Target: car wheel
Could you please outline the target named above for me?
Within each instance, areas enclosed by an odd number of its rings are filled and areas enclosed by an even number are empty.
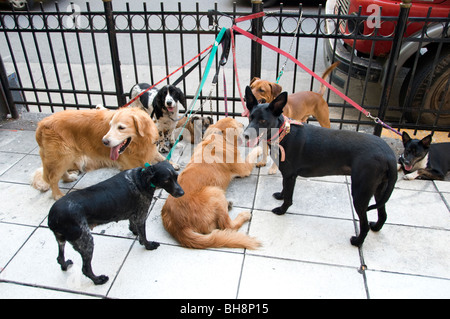
[[[436,65],[429,89],[427,92],[428,84],[430,80],[434,60],[436,53],[435,49],[430,50],[419,59],[416,71],[410,89],[408,87],[411,77],[411,70],[408,74],[404,81],[401,89],[400,98],[401,105],[405,105],[405,116],[408,121],[431,125],[450,125],[450,114],[438,114],[443,111],[450,112],[450,89],[446,90],[448,82],[450,78],[450,47],[443,47]],[[409,92],[410,96],[405,104],[405,99]],[[422,112],[419,111],[422,107]]]

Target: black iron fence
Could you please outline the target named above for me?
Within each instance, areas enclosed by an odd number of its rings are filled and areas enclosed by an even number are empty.
[[[138,82],[155,83],[196,55],[213,42],[221,27],[231,27],[237,17],[248,15],[250,12],[237,12],[236,4],[231,12],[221,13],[217,3],[211,6],[214,11],[200,11],[198,4],[195,11],[185,12],[180,2],[176,11],[166,10],[162,2],[155,7],[143,2],[141,11],[133,11],[128,7],[123,11],[114,11],[111,1],[104,1],[104,11],[92,11],[87,1],[85,9],[75,6],[45,11],[42,6],[33,10],[0,12],[0,77],[1,81],[0,98],[5,100],[13,117],[18,115],[17,108],[23,107],[26,111],[50,113],[69,108],[91,108],[100,103],[113,109],[125,104],[131,87]],[[349,14],[345,6],[336,5],[330,13],[321,7],[305,9],[301,6],[287,11],[282,5],[261,18],[239,23],[240,27],[287,51],[319,75],[334,61],[341,61],[340,66],[328,80],[371,113],[397,128],[408,128],[450,131],[450,95],[449,90],[450,60],[449,17],[436,16],[431,8],[423,17],[408,17],[408,8],[403,8],[399,16],[380,18],[360,12]],[[275,82],[281,69],[285,69],[279,83],[289,92],[308,90],[318,91],[319,83],[284,57],[236,34],[237,66],[243,90],[254,75]],[[195,109],[219,117],[225,115],[224,94],[226,87],[229,115],[237,117],[242,111],[231,55],[224,70],[227,86],[223,87],[221,83],[214,89],[211,100],[206,99],[210,88],[206,86]],[[330,119],[334,127],[358,130],[365,128],[372,130],[374,123],[334,94],[328,91],[324,96],[330,106]],[[193,96],[203,73],[205,61],[179,84],[189,100]],[[164,82],[170,84],[188,69],[188,65],[183,70]],[[253,12],[263,11],[259,1],[253,1]],[[16,76],[15,84],[7,79],[12,74]],[[368,30],[369,22],[375,26]]]

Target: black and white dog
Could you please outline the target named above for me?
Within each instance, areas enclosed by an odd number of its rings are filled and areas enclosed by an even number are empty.
[[[150,116],[156,120],[156,124],[159,132],[160,138],[157,143],[159,152],[164,153],[169,152],[175,141],[172,133],[176,127],[179,117],[179,109],[181,105],[184,109],[186,105],[185,95],[180,89],[172,85],[166,85],[160,89],[154,88],[141,95],[139,99],[132,103],[131,106],[137,106],[147,111]],[[131,100],[139,94],[150,87],[150,85],[146,83],[138,83],[132,87],[130,94]]]
[[[167,160],[143,169],[139,167],[124,171],[102,182],[87,188],[69,193],[54,203],[50,210],[48,218],[48,225],[55,235],[59,249],[57,260],[64,272],[72,264],[72,260],[65,260],[64,249],[66,241],[70,242],[76,251],[80,253],[83,263],[81,271],[97,285],[105,284],[109,278],[104,275],[98,276],[94,275],[91,264],[94,247],[94,242],[90,231],[93,227],[115,221],[128,219],[130,223],[129,228],[138,238],[140,243],[148,250],[156,249],[160,244],[156,242],[149,242],[146,237],[145,223],[147,218],[149,208],[156,188],[162,188],[176,198],[185,194],[177,180],[177,174],[171,164]]]
[[[405,173],[404,179],[409,180],[413,180],[417,178],[435,180],[443,180],[450,169],[450,143],[443,143],[431,144],[433,136],[429,135],[420,140],[418,139],[413,139],[405,132],[403,132],[402,137],[404,148],[404,152],[399,159],[399,169],[402,168]]]
[[[306,124],[287,125],[291,121],[282,115],[283,109],[287,102],[287,93],[283,92],[275,100],[270,103],[259,104],[250,87],[247,87],[245,96],[250,114],[248,127],[244,131],[243,135],[250,145],[256,145],[255,140],[260,139],[272,144],[276,144],[276,152],[271,152],[271,156],[274,160],[282,158],[278,165],[283,177],[283,191],[272,194],[276,199],[283,200],[283,204],[271,211],[279,215],[285,214],[293,202],[293,194],[297,176],[308,177],[313,177],[333,175],[350,175],[353,203],[360,221],[360,235],[351,237],[351,244],[361,247],[369,230],[379,231],[385,223],[387,217],[385,206],[394,188],[397,179],[396,160],[395,154],[381,138],[372,135],[348,131],[329,129]],[[378,209],[378,221],[369,223],[367,216],[367,210]],[[369,206],[369,202],[374,195],[376,204]],[[277,133],[271,136],[266,134],[273,128]]]

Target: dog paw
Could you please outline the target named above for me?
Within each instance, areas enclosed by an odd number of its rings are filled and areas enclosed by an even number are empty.
[[[269,175],[273,175],[277,173],[278,169],[277,165],[274,162],[270,168],[268,172]]]
[[[374,222],[370,222],[369,225],[371,230],[375,232],[376,232],[380,231],[383,225],[379,225],[378,223]]]
[[[61,266],[61,270],[63,271],[67,271],[67,269],[71,267],[73,264],[72,260],[68,260],[66,261],[65,261],[60,264]]]
[[[275,192],[277,193],[273,193],[273,195],[272,195],[275,199],[279,200],[283,200],[284,198],[282,192]]]
[[[363,243],[363,240],[360,240],[358,236],[352,236],[350,240],[351,244],[356,247],[361,247]]]
[[[406,173],[403,177],[404,180],[413,180],[417,178],[418,176],[419,175],[415,172],[407,174]]]
[[[67,172],[63,175],[62,179],[64,183],[70,183],[76,181],[78,179],[79,173],[78,171],[72,171],[70,172],[71,173]]]
[[[95,285],[102,285],[106,283],[109,279],[109,277],[104,275],[101,275],[92,279]]]
[[[265,161],[261,161],[257,163],[256,166],[257,167],[259,168],[262,167],[266,166],[267,162]]]
[[[242,212],[239,214],[239,218],[240,217],[245,221],[249,221],[251,218],[252,214],[248,211],[244,212]]]
[[[158,242],[146,242],[145,245],[146,250],[153,250],[157,249],[160,245]]]
[[[287,212],[283,210],[282,207],[278,207],[274,209],[273,208],[272,212],[277,215],[283,215]]]

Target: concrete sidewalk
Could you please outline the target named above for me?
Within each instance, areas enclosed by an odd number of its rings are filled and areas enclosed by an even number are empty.
[[[295,193],[294,204],[285,216],[275,216],[270,210],[279,204],[270,194],[281,189],[281,174],[267,176],[267,168],[255,169],[250,177],[233,180],[226,197],[234,203],[232,217],[243,211],[253,211],[252,220],[241,229],[264,243],[260,250],[226,249],[193,250],[181,247],[163,228],[160,212],[167,194],[157,190],[147,222],[148,239],[160,242],[161,246],[156,251],[146,251],[129,230],[127,221],[105,225],[94,229],[95,246],[93,268],[96,275],[105,274],[111,279],[104,285],[96,286],[81,273],[81,258],[70,245],[66,245],[66,258],[73,259],[74,265],[65,273],[56,262],[57,243],[47,225],[47,215],[53,202],[50,192],[40,193],[29,185],[31,175],[41,164],[33,130],[16,130],[2,127],[0,131],[0,298],[289,298],[450,298],[450,182],[422,181],[404,181],[400,177],[395,190],[387,205],[388,221],[379,233],[370,232],[362,248],[354,248],[349,240],[359,228],[351,202],[349,178],[342,176],[311,179],[298,178]],[[61,185],[65,192],[86,187],[116,174],[117,170],[103,169],[85,174],[75,182]],[[184,167],[190,159],[191,145],[180,144],[173,159]],[[376,212],[370,212],[369,219],[376,220]]]

